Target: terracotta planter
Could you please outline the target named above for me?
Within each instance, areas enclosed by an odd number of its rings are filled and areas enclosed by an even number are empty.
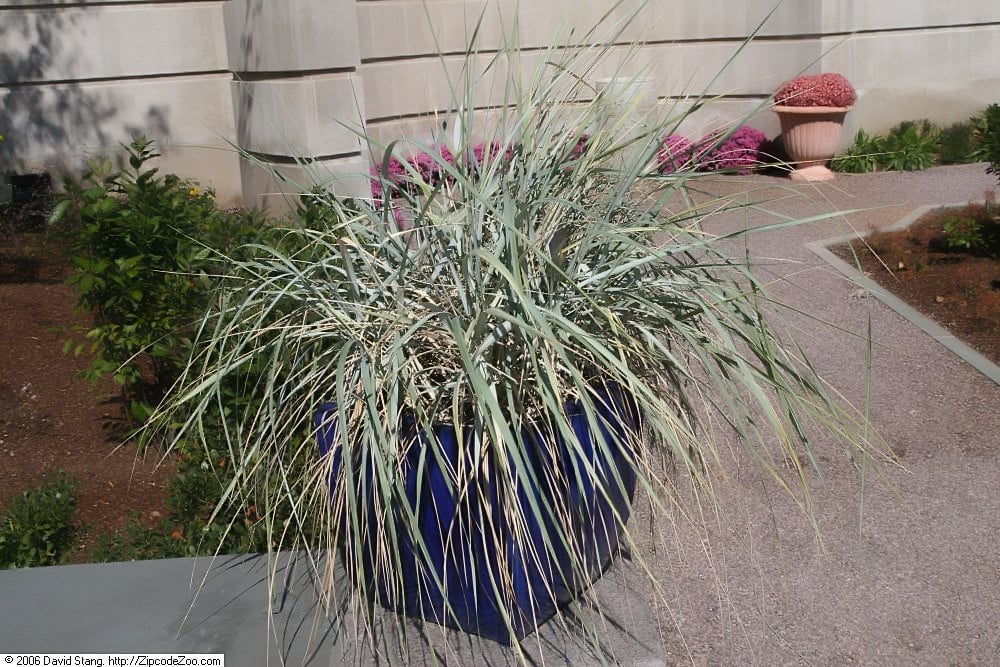
[[[785,149],[796,167],[790,173],[791,179],[801,181],[825,181],[834,178],[834,173],[825,165],[835,154],[840,142],[844,117],[853,107],[800,107],[777,105],[772,108],[779,116]]]

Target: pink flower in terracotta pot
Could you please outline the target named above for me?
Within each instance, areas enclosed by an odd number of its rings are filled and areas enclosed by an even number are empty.
[[[783,83],[776,92],[774,111],[779,117],[784,145],[794,165],[789,176],[795,180],[817,181],[830,180],[835,175],[825,166],[838,149],[845,115],[851,109],[857,98],[856,90],[842,75],[835,73],[798,76]]]

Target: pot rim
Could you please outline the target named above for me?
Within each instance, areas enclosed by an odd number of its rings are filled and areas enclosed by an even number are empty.
[[[853,105],[842,107],[816,106],[802,106],[780,105],[777,104],[772,106],[772,110],[777,113],[790,113],[813,114],[849,112],[853,109]]]
[[[603,404],[604,409],[610,409],[619,406],[634,413],[636,425],[642,422],[642,415],[637,406],[633,395],[623,384],[613,380],[592,384],[599,397],[602,393],[608,402]],[[313,413],[313,426],[320,429],[329,419],[328,415],[339,416],[339,406],[335,400],[327,400],[320,403]],[[585,414],[579,397],[568,397],[562,401],[563,415],[569,418],[579,417]],[[456,424],[450,420],[433,420],[432,426],[435,431],[442,429],[456,429]],[[404,409],[401,414],[401,420],[405,425],[412,426],[416,424],[416,420],[413,416],[412,409]],[[523,425],[537,425],[536,421],[528,420]],[[603,406],[594,404],[600,410]]]

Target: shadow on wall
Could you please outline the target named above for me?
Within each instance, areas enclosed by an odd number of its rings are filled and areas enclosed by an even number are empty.
[[[147,134],[161,141],[169,141],[170,135],[165,108],[153,106],[138,114],[140,122],[126,123],[120,118],[129,111],[129,101],[113,94],[106,83],[75,80],[71,64],[78,61],[87,42],[71,39],[81,16],[79,9],[72,11],[61,8],[0,8],[0,132],[5,138],[0,144],[0,171],[26,172],[78,170],[90,156],[115,152],[121,142],[128,142],[133,135]]]
[[[247,80],[254,78],[253,73],[257,71],[261,62],[261,53],[256,44],[255,35],[263,13],[263,0],[251,0],[243,4],[245,11],[241,13],[231,10],[226,13],[227,32],[237,32],[239,36],[239,50],[237,54],[230,52],[229,56],[234,72],[234,108],[238,144],[245,145],[246,139],[254,133],[251,124],[254,99],[247,86]]]

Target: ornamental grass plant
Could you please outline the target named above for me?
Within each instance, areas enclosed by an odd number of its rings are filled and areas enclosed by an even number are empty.
[[[404,143],[375,147],[375,199],[348,199],[326,191],[303,192],[300,215],[283,230],[282,242],[231,258],[196,338],[195,352],[147,434],[180,446],[225,452],[237,471],[222,500],[253,504],[278,549],[304,549],[324,577],[324,595],[335,609],[347,600],[372,600],[379,585],[399,593],[402,554],[415,552],[424,586],[439,585],[441,577],[420,559],[435,546],[420,532],[403,473],[409,465],[442,476],[455,502],[494,494],[507,511],[489,527],[463,516],[446,529],[446,540],[482,540],[502,564],[510,550],[496,536],[513,535],[519,549],[540,563],[560,544],[575,554],[571,577],[587,569],[568,516],[573,510],[555,498],[519,506],[513,501],[525,488],[598,479],[592,458],[576,439],[565,405],[577,403],[593,429],[605,426],[603,387],[621,387],[640,416],[641,427],[615,431],[597,448],[621,450],[636,477],[638,498],[658,517],[677,503],[675,474],[687,477],[700,494],[712,495],[710,479],[727,458],[699,426],[707,413],[720,417],[752,458],[810,513],[814,429],[830,433],[854,462],[882,456],[866,442],[864,422],[836,400],[793,342],[776,335],[770,316],[778,307],[746,258],[726,253],[749,230],[716,237],[700,228],[704,209],[689,203],[663,215],[666,202],[682,202],[697,179],[711,176],[681,164],[673,174],[658,173],[660,142],[683,118],[646,118],[639,125],[607,114],[609,102],[587,84],[620,55],[622,36],[637,13],[619,20],[611,10],[591,31],[573,34],[574,47],[552,47],[529,61],[510,38],[483,69],[471,40],[462,76],[452,81],[449,134],[420,163],[402,158]],[[584,462],[540,472],[530,466],[524,434],[540,428],[562,437],[570,453],[543,444],[543,456]],[[618,514],[614,519],[624,546],[651,576],[656,567],[638,546],[639,531]],[[478,87],[502,85],[504,105],[484,122],[472,104]],[[328,455],[318,453],[316,413],[332,402],[337,431]],[[500,599],[513,598],[512,581],[475,562],[471,577],[486,580]],[[453,425],[463,452],[460,464],[442,461],[439,425]],[[777,218],[752,232],[777,231],[806,221]],[[626,482],[616,473],[596,486],[607,497]],[[638,75],[627,57],[617,64],[619,76]],[[531,546],[529,532],[542,525],[541,548]],[[358,605],[367,628],[372,608]],[[239,410],[230,409],[234,390],[240,394]]]

